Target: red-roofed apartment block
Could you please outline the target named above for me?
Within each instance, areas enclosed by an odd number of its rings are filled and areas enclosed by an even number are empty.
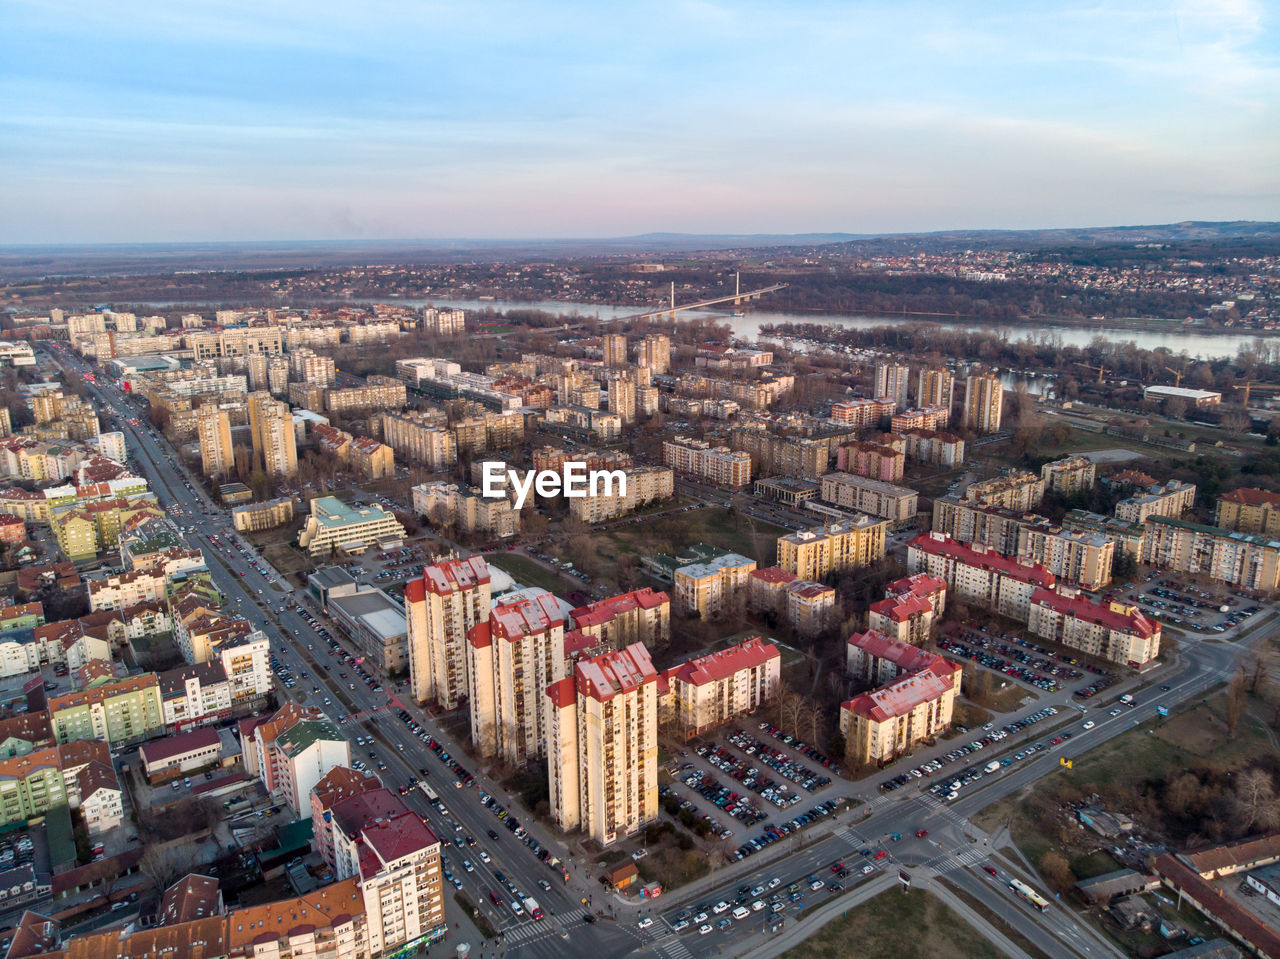
[[[1160,651],[1161,628],[1158,622],[1147,617],[1134,605],[1109,600],[1096,603],[1068,588],[1060,587],[1058,591],[1039,589],[1032,593],[1028,626],[1033,633],[1093,656],[1138,669],[1153,662]]]
[[[686,739],[699,735],[755,710],[773,698],[779,681],[781,658],[777,647],[756,636],[737,645],[686,662],[663,672],[670,688],[672,718]]]
[[[646,588],[618,595],[572,610],[571,616],[577,629],[586,634],[596,636],[610,649],[619,650],[638,642],[652,649],[667,645],[670,638],[670,601],[668,593]]]
[[[1025,565],[1001,555],[980,544],[965,545],[936,530],[914,540],[908,546],[908,569],[913,573],[925,572],[944,581],[950,598],[972,603],[1011,618],[1026,622],[1029,616],[1031,595],[1037,589],[1052,589],[1056,583],[1054,575],[1041,565]]]
[[[868,617],[869,628],[906,643],[921,645],[928,639],[933,625],[945,611],[946,583],[943,579],[925,574],[917,574],[890,583],[886,588],[886,598],[871,605]]]
[[[451,559],[425,566],[422,577],[407,583],[404,596],[407,616],[407,645],[413,694],[418,703],[436,702],[445,710],[454,710],[467,697],[469,686],[466,635],[471,628],[487,619],[490,613],[490,573],[483,555],[463,559]]]
[[[552,815],[563,830],[583,828],[599,843],[608,845],[621,836],[633,834],[658,815],[657,761],[659,717],[659,676],[645,646],[637,642],[620,651],[611,651],[576,664],[573,675],[547,685],[543,698],[546,721]]]

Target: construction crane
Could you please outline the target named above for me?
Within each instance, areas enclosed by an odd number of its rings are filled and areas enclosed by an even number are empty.
[[[1175,375],[1175,388],[1180,388],[1181,380],[1184,374],[1183,371],[1174,369],[1166,366],[1165,369],[1169,372]]]
[[[1255,383],[1254,381],[1246,381],[1243,385],[1233,386],[1232,389],[1238,391],[1243,391],[1242,400],[1242,406],[1247,410],[1251,392],[1267,393],[1280,391],[1280,386],[1268,384]]]
[[[1076,363],[1075,365],[1098,372],[1097,383],[1100,384],[1103,382],[1103,377],[1108,373],[1114,372],[1114,370],[1101,366],[1083,363]]]

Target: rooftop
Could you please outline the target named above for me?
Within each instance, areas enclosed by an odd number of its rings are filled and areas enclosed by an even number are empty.
[[[761,666],[773,660],[781,660],[777,647],[759,637],[752,637],[737,645],[690,660],[665,672],[667,676],[697,686],[726,679],[742,671]]]
[[[971,546],[963,544],[942,533],[933,531],[910,542],[909,549],[917,549],[928,554],[944,556],[964,564],[991,571],[1025,582],[1034,583],[1046,588],[1054,587],[1055,581],[1053,574],[1041,564],[1024,565],[977,544]]]
[[[656,681],[658,675],[646,647],[640,643],[635,643],[619,651],[611,651],[577,664],[575,668],[575,677],[578,693],[604,702],[618,694],[634,690],[647,683]]]
[[[1160,631],[1159,625],[1150,620],[1135,606],[1117,603],[1096,603],[1081,595],[1067,596],[1050,589],[1036,589],[1032,594],[1030,602],[1033,606],[1041,605],[1060,613],[1103,626],[1114,631],[1149,638]]]

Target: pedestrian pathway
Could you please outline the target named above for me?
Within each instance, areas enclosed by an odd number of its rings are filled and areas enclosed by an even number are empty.
[[[926,862],[925,867],[940,873],[944,873],[971,866],[983,861],[987,858],[987,851],[983,849],[971,848],[957,854],[940,855]]]
[[[545,918],[531,922],[524,922],[502,930],[504,941],[509,944],[520,944],[560,933],[561,927],[567,928],[573,925],[581,925],[586,910],[580,906],[558,915],[555,919]]]
[[[663,926],[660,933],[656,934],[652,941],[653,946],[664,956],[668,959],[692,959],[692,954],[678,935],[668,927]]]

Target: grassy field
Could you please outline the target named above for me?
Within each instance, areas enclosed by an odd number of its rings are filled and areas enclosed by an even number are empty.
[[[799,946],[783,953],[783,959],[842,959],[855,955],[863,959],[998,959],[1002,954],[935,897],[920,891],[904,894],[894,889],[880,895],[829,923]]]
[[[510,574],[516,581],[525,586],[541,587],[559,595],[576,587],[571,586],[569,580],[554,572],[546,569],[528,558],[511,553],[492,553],[485,556],[488,562]]]
[[[756,559],[761,567],[772,565],[775,561],[777,537],[789,531],[770,523],[736,514],[730,509],[722,507],[709,507],[657,518],[653,522],[622,526],[587,534],[598,560],[605,565],[613,563],[621,555],[650,555],[700,543],[712,545]]]

